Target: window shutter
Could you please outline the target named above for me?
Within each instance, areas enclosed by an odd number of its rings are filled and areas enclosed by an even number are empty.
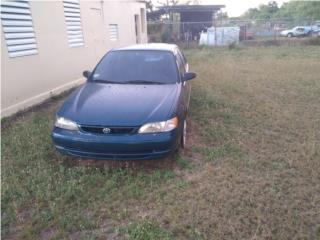
[[[116,24],[109,24],[109,37],[111,41],[117,41],[118,39],[118,25]]]
[[[35,34],[33,26],[29,2],[28,0],[20,1],[5,1],[1,0],[1,21],[3,29],[5,41],[6,41],[8,52],[10,57],[17,57],[22,56],[33,55],[38,53],[36,41]]]
[[[69,48],[70,47],[75,47],[84,46],[84,40],[83,36],[81,20],[80,9],[80,5],[78,0],[64,0],[63,3],[65,18],[67,31]]]

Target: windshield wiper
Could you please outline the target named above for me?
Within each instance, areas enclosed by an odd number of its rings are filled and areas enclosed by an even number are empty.
[[[122,84],[131,84],[129,83],[138,84],[163,84],[165,83],[155,81],[139,80],[131,80],[122,82],[120,81],[105,80],[101,79],[94,79],[93,82],[103,83],[107,83]]]
[[[109,80],[95,79],[94,78],[93,82],[104,83],[109,83],[120,84],[124,84],[124,82],[113,81]]]
[[[153,81],[141,80],[130,80],[128,81],[123,82],[125,83],[129,83],[142,84],[165,84],[162,82]]]

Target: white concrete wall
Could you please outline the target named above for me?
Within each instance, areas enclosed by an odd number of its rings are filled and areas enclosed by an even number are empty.
[[[53,95],[58,94],[76,85],[83,83],[82,70],[91,70],[99,60],[109,49],[136,43],[135,30],[134,15],[139,14],[140,18],[140,9],[145,7],[144,1],[112,1],[106,0],[102,1],[80,1],[80,6],[84,40],[84,47],[69,48],[68,44],[65,20],[62,0],[57,1],[31,1],[30,5],[33,21],[33,25],[36,36],[38,54],[34,55],[11,58],[9,57],[6,44],[1,26],[1,117],[8,116],[33,105],[37,104]],[[119,37],[118,41],[110,41],[108,29],[109,24],[118,24],[119,33]],[[147,43],[147,36],[146,31],[141,33],[141,43]],[[146,20],[144,15],[143,19]]]

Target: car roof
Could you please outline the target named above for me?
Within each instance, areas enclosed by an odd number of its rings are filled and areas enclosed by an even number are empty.
[[[125,47],[114,49],[112,49],[112,51],[116,51],[133,50],[150,50],[167,51],[174,52],[177,47],[178,46],[174,44],[158,43],[150,43],[148,44],[138,44]]]

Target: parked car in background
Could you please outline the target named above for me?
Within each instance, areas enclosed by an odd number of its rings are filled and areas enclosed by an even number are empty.
[[[253,32],[249,31],[246,26],[241,26],[240,28],[239,39],[240,41],[247,40],[251,40],[255,37],[253,37]]]
[[[292,37],[302,37],[310,35],[312,33],[312,29],[311,27],[301,26],[297,26],[292,29],[286,30],[281,31],[280,34],[282,36],[291,38]]]
[[[180,147],[184,147],[186,143],[186,133],[187,125],[186,120],[189,104],[191,87],[189,81],[197,76],[194,72],[189,72],[189,67],[186,58],[176,45],[168,44],[145,44],[112,50],[105,55],[92,72],[85,71],[84,75],[87,79],[86,83],[70,95],[58,112],[52,134],[52,139],[57,150],[64,154],[73,156],[98,159],[147,159],[164,157]]]
[[[312,34],[315,36],[320,36],[320,21],[318,21],[314,22],[315,23],[311,26],[312,32]]]

